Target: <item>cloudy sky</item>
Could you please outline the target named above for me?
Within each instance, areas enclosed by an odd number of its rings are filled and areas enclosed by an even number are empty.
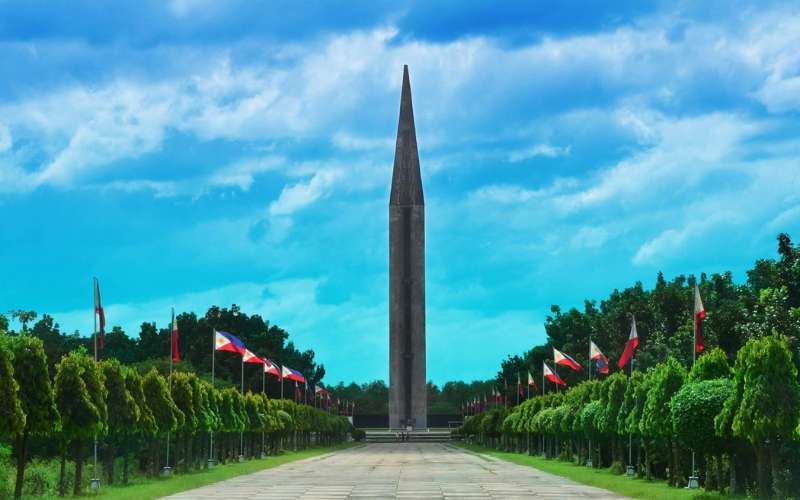
[[[403,63],[410,67],[427,211],[428,374],[434,381],[491,377],[506,354],[520,352],[543,340],[543,320],[553,302],[571,307],[639,280],[651,287],[659,270],[668,275],[732,270],[739,281],[755,259],[773,255],[780,230],[800,236],[800,11],[796,3],[587,1],[497,2],[317,2],[301,11],[295,2],[178,0],[113,4],[73,1],[0,3],[0,310],[24,308],[53,314],[65,330],[91,331],[91,276],[100,277],[109,320],[135,335],[142,320],[166,324],[170,306],[202,314],[210,304],[237,304],[286,328],[301,348],[313,347],[328,370],[328,383],[388,377],[388,196]]]

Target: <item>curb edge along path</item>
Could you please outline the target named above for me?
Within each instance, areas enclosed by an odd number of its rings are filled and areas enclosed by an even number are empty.
[[[227,500],[246,499],[321,499],[448,499],[453,498],[488,499],[540,498],[561,499],[575,498],[612,499],[624,498],[606,490],[581,484],[531,467],[519,465],[445,444],[411,442],[407,443],[374,443],[284,464],[279,466],[166,497],[175,500],[222,498]]]

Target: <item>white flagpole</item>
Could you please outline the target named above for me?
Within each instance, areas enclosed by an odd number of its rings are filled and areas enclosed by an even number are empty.
[[[634,466],[632,464],[632,435],[633,431],[632,428],[629,432],[629,455],[628,466],[626,471],[626,475],[631,476],[635,474]],[[632,376],[635,355],[635,353],[631,355],[630,366],[630,370],[629,381]],[[635,324],[635,316],[631,313],[632,323],[632,329]],[[624,374],[624,368],[623,371]]]
[[[98,361],[98,344],[97,340],[98,336],[97,313],[99,290],[99,280],[94,276],[94,311],[93,315],[94,323],[94,360],[96,364]],[[93,452],[92,489],[99,489],[99,479],[96,474],[97,462],[97,451],[98,441],[96,433],[94,436]]]
[[[240,392],[244,398],[244,355],[242,355],[241,360],[241,387]],[[243,431],[240,431],[240,455],[239,457],[240,461],[244,461],[243,444]]]
[[[169,389],[170,395],[172,398],[173,361],[174,355],[173,349],[174,345],[174,321],[175,323],[174,306],[171,311],[172,321],[169,326],[170,334],[170,344],[169,377]],[[170,471],[169,460],[169,456],[171,435],[171,431],[168,429],[166,448],[166,462],[163,471],[167,476]]]
[[[694,284],[694,301],[692,301],[692,368],[694,368],[694,364],[697,360],[697,315],[694,310],[694,306],[697,302],[697,297],[700,293],[700,289],[697,287],[697,283]],[[695,470],[694,453],[694,448],[692,448],[692,474],[689,480],[688,488],[700,488],[699,479]]]
[[[214,388],[215,382],[215,370],[216,332],[213,328],[212,331],[212,375],[211,380],[212,388]],[[209,456],[208,463],[209,467],[213,466],[213,455],[214,457],[213,448],[213,441],[214,433],[213,428],[210,432],[210,439]]]

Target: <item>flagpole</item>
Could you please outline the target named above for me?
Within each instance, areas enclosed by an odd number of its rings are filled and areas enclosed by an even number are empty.
[[[244,398],[244,355],[242,355],[241,360],[241,387],[240,392]],[[240,454],[239,458],[240,462],[244,460],[243,439],[243,431],[240,431]]]
[[[212,329],[212,371],[211,384],[213,390],[215,383],[215,369],[216,333],[214,329]],[[213,428],[210,431],[210,440],[209,453],[208,466],[211,467],[213,466],[213,439],[214,433]]]
[[[543,359],[542,378],[542,396],[544,396],[545,392],[545,387],[546,389],[545,382],[544,369],[545,363]],[[542,453],[546,456],[545,445],[544,434],[542,431],[541,436],[541,449]]]
[[[265,394],[265,381],[266,365],[265,363],[262,367],[262,395]],[[265,458],[265,433],[263,429],[262,430],[262,441],[261,454],[261,458]]]
[[[97,314],[99,290],[99,280],[94,276],[94,296],[95,304],[93,317],[94,323],[94,340],[93,344],[94,348],[94,360],[96,364],[98,361],[98,346],[97,339],[98,335]],[[97,447],[98,443],[97,434],[94,434],[93,455],[93,466],[92,473],[93,477],[91,481],[94,490],[99,489],[99,485],[100,483],[96,473],[97,463]]]
[[[631,428],[629,431],[629,457],[626,475],[631,476],[635,475],[635,469],[632,463],[632,437],[633,431]],[[632,353],[630,361],[630,373],[629,378],[632,378],[632,376],[634,365],[634,353]],[[635,323],[635,316],[630,312],[629,314],[632,320],[632,328]],[[624,366],[623,368],[623,374],[624,372]]]
[[[172,321],[170,325],[170,353],[169,376],[169,389],[170,395],[172,398],[173,361],[174,357],[174,323],[175,321],[174,306],[171,311]],[[169,458],[171,434],[171,430],[168,430],[166,448],[166,462],[163,471],[166,476],[170,473]]]
[[[692,348],[692,369],[694,366],[696,361],[697,341],[697,314],[693,311],[693,317]],[[692,452],[692,463],[691,474],[687,488],[699,488],[699,479],[696,474],[695,451],[693,447]],[[695,297],[700,294],[698,290],[696,282],[694,291]],[[696,297],[695,302],[696,304]]]

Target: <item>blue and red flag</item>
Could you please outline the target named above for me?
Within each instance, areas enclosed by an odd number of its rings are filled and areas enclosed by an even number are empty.
[[[291,380],[298,382],[305,383],[305,379],[303,375],[298,371],[290,368],[284,365],[282,368],[282,377]]]
[[[564,353],[553,347],[553,352],[554,360],[555,364],[567,366],[576,371],[581,371],[581,365],[571,357]]]
[[[242,341],[235,336],[227,332],[215,331],[215,350],[235,352],[241,355],[244,355],[246,351],[246,346]]]
[[[596,345],[593,341],[590,341],[590,359],[595,361],[598,373],[605,375],[609,373],[609,366],[608,359]]]
[[[275,376],[279,379],[281,379],[281,373],[279,369],[275,363],[268,359],[264,357],[264,372]]]
[[[706,314],[699,290],[698,286],[695,283],[694,292],[694,316],[695,338],[695,353],[701,353],[704,349],[703,324]]]

